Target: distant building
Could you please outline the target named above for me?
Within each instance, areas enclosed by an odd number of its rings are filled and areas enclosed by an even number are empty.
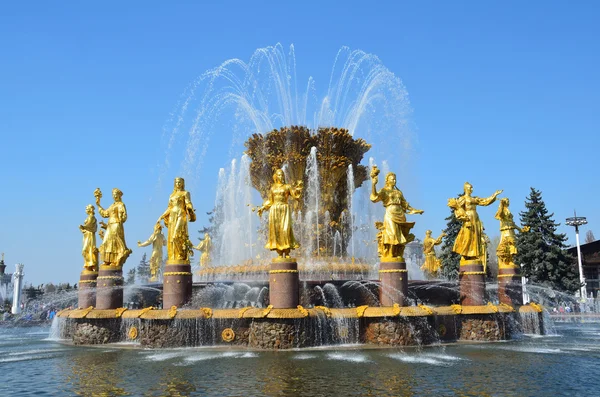
[[[2,308],[6,300],[9,300],[12,294],[12,274],[5,273],[6,266],[4,262],[3,255],[2,253],[2,258],[0,261],[0,309]]]
[[[582,263],[586,284],[587,294],[593,293],[594,298],[598,297],[600,286],[600,239],[593,242],[584,244],[581,245]],[[579,275],[577,257],[577,246],[569,248],[567,251],[574,257],[574,265],[576,273]]]

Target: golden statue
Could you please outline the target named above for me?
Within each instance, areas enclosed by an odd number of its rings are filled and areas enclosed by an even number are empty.
[[[189,240],[188,227],[188,222],[195,222],[196,216],[191,200],[190,193],[185,190],[185,182],[183,178],[177,177],[174,182],[174,189],[169,199],[168,207],[158,220],[159,224],[162,219],[165,225],[168,229],[167,246],[168,259],[167,264],[189,264],[189,257],[193,255],[192,249],[193,245]]]
[[[488,251],[488,247],[491,242],[491,241],[485,232],[485,227],[483,227],[482,230],[482,238],[483,250],[482,259],[483,271],[485,272],[487,271]]]
[[[390,172],[386,176],[385,181],[385,185],[378,193],[376,187],[378,180],[379,169],[375,165],[371,171],[372,189],[370,198],[373,203],[381,201],[386,209],[383,222],[382,239],[383,249],[382,258],[395,258],[399,261],[403,261],[402,255],[406,244],[414,240],[415,236],[409,233],[415,222],[406,222],[406,218],[405,214],[421,214],[425,211],[412,208],[405,199],[402,192],[396,186],[396,175]]]
[[[154,231],[152,235],[143,243],[139,241],[137,243],[138,247],[145,247],[152,244],[152,252],[150,260],[150,268],[151,276],[150,281],[154,282],[158,281],[158,273],[162,266],[163,262],[163,246],[166,246],[166,239],[162,232],[162,228],[161,224],[157,222],[154,227]]]
[[[86,205],[86,212],[88,216],[82,225],[79,225],[79,228],[83,234],[83,244],[82,255],[84,259],[84,269],[91,272],[98,272],[98,250],[96,246],[96,239],[95,234],[97,230],[97,221],[94,215],[95,209],[94,205]]]
[[[280,258],[289,258],[290,251],[299,247],[294,237],[292,226],[292,220],[290,207],[288,201],[290,196],[296,199],[300,199],[303,189],[303,185],[302,181],[298,181],[293,187],[285,183],[284,173],[282,169],[277,169],[273,175],[273,183],[269,190],[268,199],[258,209],[258,214],[260,217],[265,210],[269,210],[269,232],[268,241],[264,248],[277,252]]]
[[[202,252],[200,259],[200,267],[207,267],[210,263],[210,252],[212,248],[212,241],[208,233],[204,233],[204,239],[200,241],[198,245],[192,248]]]
[[[528,232],[530,228],[527,226],[520,228],[514,223],[513,216],[509,208],[510,203],[508,198],[502,198],[497,212],[494,217],[500,221],[500,230],[501,232],[500,241],[497,248],[497,255],[499,268],[519,268],[514,262],[514,257],[517,253],[515,229],[522,233]]]
[[[464,185],[464,194],[458,198],[450,198],[447,205],[452,208],[457,219],[463,223],[453,246],[453,251],[461,255],[461,263],[468,260],[479,260],[483,261],[485,252],[483,233],[483,227],[476,210],[476,206],[487,206],[493,203],[502,190],[498,190],[491,196],[487,198],[481,198],[472,196],[473,186],[467,182]]]
[[[383,222],[379,221],[375,221],[375,226],[378,232],[377,232],[376,236],[377,248],[378,256],[382,258],[385,249],[383,243],[383,235],[385,228]]]
[[[108,218],[108,224],[101,221],[100,226],[107,231],[103,235],[103,241],[99,249],[100,254],[105,266],[112,266],[121,268],[132,251],[128,249],[126,245],[123,225],[127,219],[126,207],[122,201],[123,192],[114,187],[112,194],[114,201],[106,210],[102,208],[100,201],[102,194],[100,189],[96,189],[94,193],[99,214],[104,218]]]
[[[442,232],[439,237],[435,239],[431,237],[432,233],[432,230],[427,230],[425,239],[423,241],[423,250],[425,257],[425,263],[421,266],[421,270],[428,274],[432,276],[436,276],[440,268],[440,260],[436,256],[434,246],[441,244],[442,240],[446,233]]]

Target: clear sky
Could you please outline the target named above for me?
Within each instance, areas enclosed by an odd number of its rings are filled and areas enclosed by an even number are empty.
[[[280,43],[286,48],[294,44],[299,74],[316,79],[317,91],[325,89],[336,53],[343,45],[373,54],[405,84],[412,110],[410,124],[415,136],[409,167],[411,183],[398,181],[412,205],[427,212],[417,220],[416,233],[422,237],[425,229],[443,230],[448,213],[446,199],[460,192],[466,179],[474,185],[476,195],[487,196],[500,188],[511,201],[512,212],[518,214],[531,185],[541,190],[548,208],[561,224],[575,209],[590,222],[581,231],[593,230],[600,238],[598,163],[600,111],[600,7],[597,2],[395,2],[152,2],[5,2],[0,10],[0,248],[12,273],[15,262],[25,263],[26,283],[76,282],[82,265],[80,225],[85,218],[85,205],[93,201],[93,190],[99,186],[105,193],[104,205],[108,207],[110,188],[121,187],[130,217],[125,227],[128,244],[134,251],[125,268],[136,265],[144,251],[134,243],[147,238],[158,215],[165,209],[171,182],[156,188],[161,172],[169,182],[179,173],[177,165],[164,170],[165,150],[161,142],[164,127],[184,90],[197,76],[231,58],[249,59],[256,49]],[[217,173],[208,169],[191,191],[194,204],[200,214],[213,208]],[[231,136],[224,132],[212,138],[210,148],[212,167],[226,167],[231,158]],[[495,206],[479,211],[490,235],[496,235]],[[563,225],[558,230],[568,233],[572,244],[574,232]]]

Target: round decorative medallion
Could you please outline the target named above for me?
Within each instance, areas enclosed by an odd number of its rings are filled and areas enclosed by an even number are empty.
[[[223,330],[221,336],[222,336],[222,340],[226,342],[232,342],[235,338],[235,334],[232,328],[227,328]]]
[[[441,337],[442,335],[442,337],[446,335],[447,330],[444,324],[440,324],[438,328],[438,332]]]
[[[129,339],[134,340],[137,338],[138,334],[138,329],[134,326],[130,327],[128,334]]]

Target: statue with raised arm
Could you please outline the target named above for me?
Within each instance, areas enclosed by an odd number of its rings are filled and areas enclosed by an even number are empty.
[[[473,188],[471,184],[467,182],[464,185],[464,194],[458,198],[452,198],[448,200],[448,206],[453,210],[457,219],[462,222],[462,226],[458,234],[453,247],[453,251],[461,255],[461,264],[465,261],[478,260],[483,262],[485,252],[483,232],[483,225],[479,218],[477,211],[477,206],[488,206],[494,202],[502,190],[498,190],[491,196],[487,198],[481,198],[472,196]]]
[[[442,232],[437,239],[431,238],[432,232],[431,230],[427,230],[425,239],[423,241],[423,250],[425,257],[425,263],[421,266],[421,270],[422,270],[427,274],[432,276],[436,276],[439,271],[440,267],[440,260],[436,256],[434,247],[442,243],[442,240],[446,233]]]
[[[261,216],[264,211],[269,210],[269,231],[268,240],[265,248],[277,252],[280,258],[290,258],[290,251],[299,247],[299,245],[295,239],[292,228],[292,221],[291,210],[288,201],[290,196],[295,199],[300,199],[303,188],[303,184],[300,180],[293,186],[285,183],[285,177],[282,169],[277,169],[273,176],[273,183],[269,190],[268,199],[258,209],[258,215]]]
[[[384,187],[378,192],[376,186],[378,182],[379,169],[374,165],[371,172],[372,189],[370,198],[373,203],[381,201],[385,209],[385,213],[383,222],[382,239],[383,248],[382,259],[396,258],[403,262],[402,256],[404,252],[405,245],[414,240],[415,236],[410,231],[414,225],[414,222],[406,222],[406,214],[421,214],[425,211],[412,208],[406,200],[403,194],[396,186],[396,175],[390,172],[386,175]]]
[[[144,242],[137,241],[138,247],[145,247],[152,244],[152,252],[149,264],[150,264],[150,268],[151,276],[150,281],[154,282],[158,281],[158,276],[159,272],[162,267],[163,263],[163,246],[166,246],[166,239],[162,232],[162,228],[161,224],[157,222],[154,227],[153,234]]]
[[[209,234],[205,232],[204,239],[200,241],[198,245],[192,248],[201,252],[202,252],[200,259],[200,267],[207,267],[210,263],[210,252],[212,248],[212,241]]]
[[[185,190],[185,180],[179,177],[174,179],[174,189],[169,198],[168,207],[158,220],[159,224],[162,219],[168,229],[167,244],[167,251],[168,259],[167,264],[189,264],[189,257],[193,255],[193,245],[189,239],[188,228],[188,222],[195,222],[196,216],[191,200],[191,194]]]
[[[98,249],[96,246],[96,238],[95,234],[97,230],[97,221],[94,215],[95,209],[94,205],[87,205],[86,208],[87,217],[82,225],[78,226],[83,235],[82,255],[84,259],[84,269],[91,272],[98,272]]]
[[[516,230],[522,233],[529,231],[529,226],[525,226],[521,228],[515,224],[512,213],[509,208],[510,203],[508,198],[502,198],[500,201],[499,207],[494,217],[500,221],[500,233],[501,231],[500,241],[497,248],[497,255],[499,268],[519,268],[514,262],[514,258],[517,253],[515,229]]]
[[[101,206],[100,201],[102,194],[100,189],[96,189],[94,193],[99,214],[104,218],[108,218],[108,223],[101,222],[101,227],[106,230],[103,236],[103,241],[99,248],[99,252],[104,265],[121,268],[132,251],[128,249],[125,241],[124,228],[124,224],[127,219],[127,213],[125,205],[122,201],[123,192],[115,187],[112,191],[112,195],[114,202],[106,210]]]

